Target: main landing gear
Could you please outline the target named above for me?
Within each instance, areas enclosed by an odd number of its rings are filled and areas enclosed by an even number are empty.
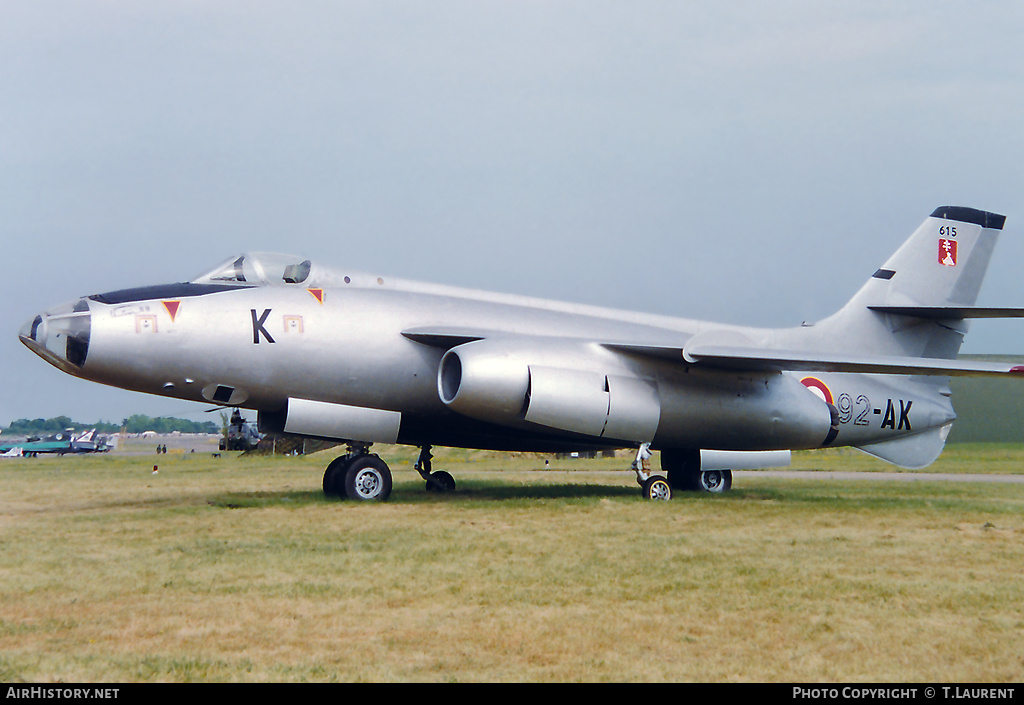
[[[387,501],[392,489],[392,476],[389,467],[378,455],[369,453],[369,444],[361,443],[350,443],[347,454],[337,458],[328,465],[323,477],[323,490],[326,496],[338,496],[358,501]],[[445,471],[431,472],[431,454],[429,446],[423,446],[414,467],[425,480],[427,492],[452,492],[455,488],[455,479]]]
[[[387,464],[376,455],[368,452],[369,444],[353,444],[348,445],[348,453],[337,458],[328,465],[323,477],[323,490],[327,496],[340,496],[359,501],[385,501],[389,497],[392,487],[392,476]]]
[[[716,493],[728,492],[732,484],[732,470],[722,469],[701,470],[701,458],[699,450],[663,449],[660,452],[662,469],[667,476],[670,484],[675,488],[682,491],[692,491]]]

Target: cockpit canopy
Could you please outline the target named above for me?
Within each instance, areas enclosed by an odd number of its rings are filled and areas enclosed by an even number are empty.
[[[270,253],[246,253],[229,259],[208,272],[194,279],[191,283],[208,284],[232,284],[275,285],[298,284],[306,282],[310,275],[312,264],[310,260],[290,255]]]

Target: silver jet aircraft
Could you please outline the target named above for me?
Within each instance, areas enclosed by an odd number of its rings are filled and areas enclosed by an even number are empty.
[[[1024,367],[956,360],[970,318],[1022,316],[1023,310],[974,307],[1004,216],[963,207],[937,208],[839,312],[815,324],[783,329],[751,328],[636,313],[378,277],[283,255],[250,254],[234,257],[193,281],[107,292],[86,297],[38,315],[20,330],[20,339],[36,354],[69,374],[118,387],[175,398],[258,410],[259,430],[347,442],[349,451],[329,464],[323,478],[324,492],[358,500],[385,500],[393,483],[388,465],[368,450],[373,443],[404,443],[421,448],[416,467],[432,491],[452,491],[455,482],[447,472],[431,470],[431,446],[547,452],[632,448],[637,452],[632,467],[647,499],[668,499],[674,490],[717,492],[730,488],[733,469],[788,464],[790,450],[851,446],[904,467],[925,467],[939,456],[955,416],[948,382],[951,375],[1023,373]],[[661,475],[648,472],[651,450],[660,451]]]

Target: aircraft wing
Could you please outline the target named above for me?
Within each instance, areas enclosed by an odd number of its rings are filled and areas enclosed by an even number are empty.
[[[990,307],[961,307],[939,306],[879,306],[868,306],[867,308],[876,312],[934,320],[948,320],[994,318],[1024,318],[1024,308]]]
[[[818,352],[754,347],[737,344],[704,343],[697,341],[696,345],[678,346],[609,343],[605,346],[616,350],[665,359],[674,359],[701,366],[735,370],[774,371],[788,370],[803,371],[916,375],[965,376],[992,376],[1024,374],[1024,365],[1009,363],[898,356],[852,355],[835,352]],[[948,321],[970,319],[1024,318],[1024,308],[956,306],[900,306],[878,305],[867,307],[874,312],[937,321]]]
[[[637,343],[603,342],[605,348],[636,355],[723,369],[762,371],[778,371],[782,370],[939,376],[983,376],[1024,375],[1024,365],[1011,363],[898,356],[854,355],[749,347],[737,345],[699,344],[695,346],[681,346]],[[491,332],[458,328],[422,328],[403,331],[404,336],[419,343],[446,349],[464,343],[491,337]],[[998,317],[1006,317],[1006,309],[975,309],[976,317],[996,317],[995,312],[1001,312]],[[949,309],[936,307],[937,317],[950,318]],[[1024,317],[1024,309],[1011,309],[1020,312],[1020,317]]]
[[[785,370],[914,375],[969,376],[1024,374],[1024,366],[1010,363],[899,356],[849,355],[840,353],[785,350],[756,348],[742,345],[698,344],[680,350],[682,358],[689,363],[732,369],[761,370]],[[1012,308],[937,306],[898,306],[879,305],[867,307],[874,312],[937,321],[948,321],[969,319],[1024,318],[1024,308]]]
[[[739,346],[699,345],[681,351],[681,359],[694,364],[733,369],[776,371],[788,370],[888,374],[957,376],[1024,374],[1024,365],[1010,363],[893,356],[854,355],[752,348]]]

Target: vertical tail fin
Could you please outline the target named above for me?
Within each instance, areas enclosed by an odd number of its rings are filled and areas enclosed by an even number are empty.
[[[887,308],[945,308],[970,307],[974,305],[997,239],[1005,221],[1005,216],[969,208],[948,206],[937,208],[840,311],[816,325],[817,333],[825,335],[833,347],[837,343],[850,352],[951,359],[956,357],[967,329],[963,315],[951,312],[949,317],[898,315],[883,310]]]
[[[840,311],[814,327],[818,345],[825,343],[855,354],[886,355],[955,360],[968,328],[968,319],[978,314],[973,308],[1006,217],[972,208],[948,207],[937,208]],[[912,431],[909,413],[906,433],[889,436],[869,433],[858,440],[847,428],[848,442],[870,454],[904,467],[921,468],[933,462],[940,454],[955,415],[951,404],[948,380],[942,375],[911,378],[872,376],[871,383],[861,380],[865,395],[878,396],[890,395],[908,399],[907,410],[916,403]]]

